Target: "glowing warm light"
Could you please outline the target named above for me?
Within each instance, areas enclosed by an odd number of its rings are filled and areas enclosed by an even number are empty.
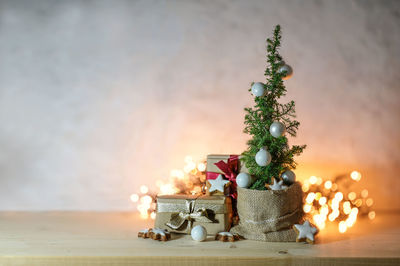
[[[345,221],[341,221],[340,223],[339,221],[339,232],[341,233],[345,233],[347,229],[347,227]]]
[[[351,207],[350,203],[349,201],[345,201],[343,204],[343,211],[346,215],[350,214],[351,210],[352,210]]]
[[[317,214],[313,216],[314,223],[318,226],[317,227],[321,229],[325,228],[325,224],[326,216],[319,214]]]
[[[197,165],[197,169],[201,172],[204,172],[206,169],[206,164],[202,163],[200,163]]]
[[[188,164],[184,166],[184,172],[188,173],[196,169],[196,165],[195,163],[191,161],[192,162],[186,163]]]
[[[336,217],[332,212],[331,214],[329,214],[328,218],[332,223],[336,218]]]
[[[152,213],[151,211],[150,218],[154,220],[156,217],[156,213],[153,211]]]
[[[140,218],[144,219],[148,219],[149,216],[147,212],[140,212]]]
[[[191,156],[187,155],[186,157],[185,155],[184,162],[188,164],[189,163],[193,161],[193,158]]]
[[[335,197],[332,201],[331,208],[334,209],[338,209],[339,207],[339,203],[340,201],[336,198]]]
[[[326,197],[322,197],[319,199],[319,203],[322,207],[322,205],[326,204],[327,200],[327,198]]]
[[[341,201],[343,198],[343,193],[341,192],[337,192],[335,195],[335,199],[338,199],[336,200]]]
[[[372,198],[368,198],[366,201],[366,205],[369,207],[373,205],[373,199]]]
[[[146,194],[149,190],[147,186],[143,185],[140,187],[140,191],[142,194]]]
[[[375,217],[376,216],[375,211],[370,211],[368,214],[368,218],[371,220],[373,220]]]
[[[163,184],[162,186],[161,184],[160,191],[160,195],[171,195],[176,193],[176,191],[175,187],[171,184]]]
[[[335,183],[333,183],[331,189],[332,191],[336,191],[338,188],[337,184]]]
[[[302,185],[302,188],[303,192],[308,192],[309,188],[309,185],[305,183],[305,184]]]
[[[309,179],[310,184],[316,184],[318,180],[319,179],[315,176],[311,176]]]
[[[175,177],[179,179],[184,179],[184,172],[181,170],[175,169],[171,171],[170,175],[171,177]]]
[[[356,193],[354,192],[350,192],[348,195],[349,200],[353,201],[354,200],[356,199]]]
[[[309,213],[311,210],[311,208],[312,206],[308,204],[305,204],[303,207],[303,209],[305,213]]]
[[[156,186],[159,187],[161,187],[162,186],[164,182],[161,180],[157,180],[156,182]]]
[[[132,194],[130,197],[131,201],[135,203],[138,202],[139,198],[140,197],[136,194]]]
[[[369,190],[365,189],[361,191],[361,196],[364,198],[368,197],[368,191]]]
[[[352,179],[356,181],[360,181],[361,177],[361,173],[360,173],[357,171],[352,171],[350,175]]]
[[[325,220],[327,215],[328,215],[329,211],[329,209],[327,205],[325,205],[321,207],[320,210],[320,212],[323,216],[324,214]]]
[[[142,203],[149,206],[150,207],[151,202],[152,204],[152,198],[150,196],[146,195],[140,198],[142,199],[140,199],[141,203]]]
[[[321,198],[322,194],[320,192],[316,192],[318,193],[315,193],[315,200],[317,201]]]
[[[355,202],[356,207],[360,207],[362,204],[362,200],[361,199],[357,199]]]
[[[331,189],[332,187],[332,181],[329,180],[325,182],[324,187],[327,189]]]
[[[308,194],[306,198],[306,202],[310,204],[312,203],[315,197],[315,193],[312,192]]]

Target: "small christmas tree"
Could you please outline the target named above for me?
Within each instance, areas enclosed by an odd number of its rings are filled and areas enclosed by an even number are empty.
[[[286,90],[283,83],[283,79],[289,78],[292,72],[291,67],[284,62],[278,51],[281,41],[281,30],[279,24],[275,28],[272,39],[267,39],[267,60],[268,64],[265,72],[266,80],[265,84],[259,82],[253,83],[250,90],[255,97],[255,106],[252,108],[245,108],[246,113],[245,118],[245,126],[244,133],[250,134],[252,137],[248,142],[248,149],[242,155],[242,160],[250,173],[256,179],[249,188],[260,190],[266,189],[266,184],[271,184],[273,177],[276,182],[282,179],[286,183],[291,184],[295,179],[295,175],[291,170],[296,169],[296,163],[293,157],[301,154],[305,148],[305,145],[299,146],[295,145],[290,148],[285,133],[286,132],[294,138],[300,123],[295,120],[295,102],[291,101],[285,104],[278,103],[278,99],[286,94]]]

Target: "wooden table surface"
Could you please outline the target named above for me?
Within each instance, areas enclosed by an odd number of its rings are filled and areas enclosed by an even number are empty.
[[[215,241],[211,237],[205,242],[194,242],[189,236],[175,235],[171,241],[165,242],[137,238],[137,231],[152,225],[152,221],[140,220],[137,213],[96,212],[0,212],[0,265],[163,265],[324,265],[348,264],[357,265],[400,265],[400,214],[377,214],[376,220],[359,219],[355,225],[344,234],[338,233],[337,228],[329,227],[320,233],[317,244],[313,245],[298,243],[271,243],[243,240],[232,243]]]

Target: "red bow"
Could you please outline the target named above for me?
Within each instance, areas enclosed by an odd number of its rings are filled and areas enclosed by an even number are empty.
[[[225,178],[229,180],[231,183],[231,187],[230,196],[235,199],[237,197],[236,186],[236,177],[238,173],[239,169],[239,156],[237,155],[230,155],[230,156],[227,161],[227,163],[222,160],[214,164],[224,173]],[[219,173],[211,172],[207,172],[206,174],[206,178],[207,180],[211,179],[215,179],[218,177]]]

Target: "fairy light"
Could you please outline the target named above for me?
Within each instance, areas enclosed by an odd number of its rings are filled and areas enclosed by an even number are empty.
[[[202,172],[206,170],[206,164],[204,163],[198,163],[197,168],[200,172]]]
[[[303,206],[303,210],[305,213],[309,213],[311,211],[312,205],[308,204],[306,204]]]
[[[372,220],[374,219],[376,214],[375,215],[375,211],[371,211],[368,213],[368,217],[371,221]]]
[[[321,230],[325,228],[327,223],[337,222],[339,232],[344,233],[350,228],[354,226],[361,214],[362,215],[366,216],[371,220],[375,219],[376,213],[369,208],[373,205],[373,199],[368,194],[368,190],[364,189],[357,193],[354,191],[346,192],[350,190],[346,188],[355,182],[353,181],[360,181],[361,175],[358,171],[354,171],[349,175],[341,175],[331,180],[324,180],[320,177],[312,176],[305,180],[302,186],[302,190],[305,192],[303,210],[306,215],[313,220],[316,226]],[[349,178],[352,182],[348,182]]]
[[[332,187],[332,181],[329,180],[325,182],[324,187],[327,189],[331,189]]]
[[[368,190],[367,189],[363,189],[361,192],[362,199],[363,198],[367,198],[368,196]]]
[[[311,176],[309,179],[310,184],[316,184],[318,180],[316,176]]]
[[[315,193],[315,200],[318,201],[319,201],[320,197],[321,199],[322,194],[320,192],[316,192],[318,193]]]
[[[156,215],[155,208],[156,210],[156,195],[188,194],[195,195],[203,193],[205,188],[205,176],[206,164],[203,162],[195,162],[191,156],[185,156],[184,161],[185,163],[182,169],[174,169],[170,171],[168,180],[164,180],[158,179],[155,183],[157,190],[156,192],[150,192],[149,186],[143,185],[139,187],[140,195],[136,193],[130,196],[131,201],[136,204],[136,207],[139,212],[140,218],[145,219],[155,219]]]
[[[371,207],[373,204],[373,199],[372,198],[368,198],[366,201],[366,205],[369,207]]]
[[[327,198],[326,197],[322,197],[319,199],[319,203],[322,207],[322,205],[326,204],[327,200]]]
[[[314,191],[313,193],[312,191],[311,194],[310,192],[306,198],[306,202],[310,204],[314,201],[315,195]]]
[[[132,194],[130,197],[131,201],[135,203],[138,202],[139,198],[140,197],[136,194]]]
[[[353,201],[354,200],[356,199],[356,193],[354,192],[350,192],[348,195],[349,200]]]
[[[308,184],[304,183],[302,186],[303,193],[304,192],[308,192],[309,188],[309,184],[307,183]]]
[[[341,192],[337,192],[335,195],[335,199],[338,199],[336,200],[341,201],[343,198],[343,193]]]
[[[141,186],[140,187],[140,191],[142,194],[146,194],[149,190],[147,186],[143,185]]]
[[[347,227],[345,221],[341,221],[340,223],[339,221],[339,232],[341,233],[345,233],[347,229]]]
[[[352,179],[356,181],[360,181],[361,177],[361,174],[357,171],[352,171],[350,175]]]

